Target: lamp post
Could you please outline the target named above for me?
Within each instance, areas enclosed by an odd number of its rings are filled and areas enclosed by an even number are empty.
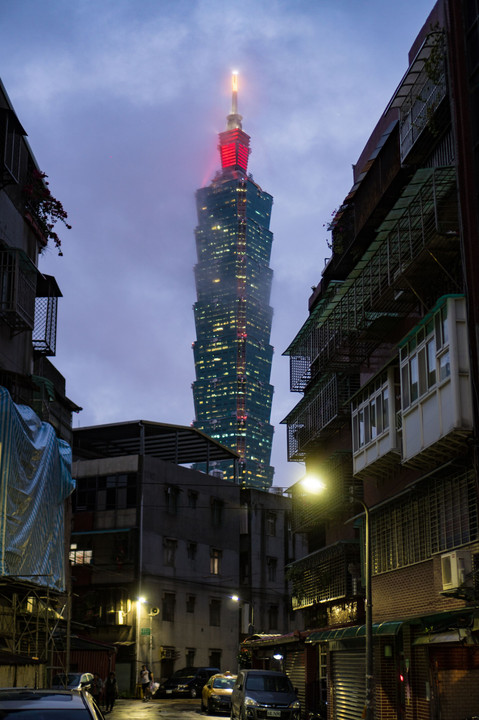
[[[136,601],[136,661],[135,676],[138,681],[138,673],[141,666],[140,653],[140,645],[141,623],[141,607],[145,602],[145,597],[139,597]]]
[[[374,716],[373,709],[373,674],[374,670],[373,663],[373,640],[372,607],[371,568],[372,563],[370,533],[370,514],[369,507],[361,499],[353,498],[364,508],[365,518],[365,540],[364,544],[365,564],[365,675],[365,697],[364,720],[373,720]],[[307,492],[316,493],[323,491],[326,487],[325,483],[321,480],[313,476],[307,475],[300,482],[301,485]]]
[[[373,720],[373,649],[372,604],[371,571],[371,548],[369,508],[363,501],[355,498],[359,504],[363,507],[365,514],[365,596],[366,605],[365,610],[365,627],[366,635],[365,654],[366,654],[365,685],[366,696],[365,703],[365,720]]]

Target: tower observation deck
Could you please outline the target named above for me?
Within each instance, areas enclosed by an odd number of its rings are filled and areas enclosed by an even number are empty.
[[[238,92],[237,75],[233,73],[232,108],[227,118],[226,130],[218,134],[221,169],[210,184],[196,191],[198,223],[195,233],[197,254],[195,277],[197,297],[194,312],[197,339],[193,344],[196,378],[192,386],[196,416],[193,425],[240,455],[236,477],[233,463],[217,463],[225,478],[245,486],[265,489],[271,486],[274,470],[270,465],[273,428],[270,422],[273,388],[270,382],[273,349],[270,343],[272,309],[269,304],[273,271],[269,267],[273,236],[269,229],[272,199],[247,173],[251,138],[242,130],[242,117],[238,113]]]

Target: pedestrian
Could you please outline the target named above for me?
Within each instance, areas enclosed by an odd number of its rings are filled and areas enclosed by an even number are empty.
[[[100,706],[103,689],[103,682],[100,677],[98,673],[94,673],[94,677],[92,681],[91,686],[90,692],[94,699],[99,708]]]
[[[118,684],[116,678],[115,672],[111,671],[108,676],[104,683],[104,694],[105,712],[109,712],[113,710],[114,705],[115,701],[118,696]]]
[[[143,698],[144,703],[151,698],[150,682],[152,681],[152,674],[148,669],[146,665],[142,665],[140,673],[140,681],[142,688]]]

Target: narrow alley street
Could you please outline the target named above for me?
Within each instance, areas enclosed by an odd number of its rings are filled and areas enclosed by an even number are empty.
[[[197,720],[201,717],[208,718],[200,710],[200,703],[199,699],[173,699],[172,698],[155,700],[145,703],[139,700],[118,699],[112,712],[105,715],[105,718],[113,720],[151,720],[160,718],[164,720]]]

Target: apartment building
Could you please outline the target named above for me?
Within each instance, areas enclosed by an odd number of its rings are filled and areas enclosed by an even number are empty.
[[[8,684],[47,683],[47,666],[56,647],[52,624],[58,624],[57,612],[63,605],[67,586],[65,550],[66,515],[68,511],[68,499],[73,489],[70,446],[72,412],[80,409],[65,396],[65,380],[49,360],[56,353],[57,305],[61,292],[53,276],[42,274],[39,268],[39,256],[49,243],[62,247],[55,225],[58,220],[66,221],[66,213],[50,191],[27,140],[27,135],[0,80],[0,446],[0,480],[1,484],[0,517],[2,536],[0,544],[0,648],[3,654],[2,680]]]
[[[332,254],[309,301],[309,315],[285,353],[290,357],[291,390],[304,394],[286,418],[289,460],[305,462],[307,474],[321,478],[322,492],[312,497],[301,482],[292,487],[295,527],[310,534],[309,554],[288,568],[293,582],[293,606],[306,616],[304,632],[295,647],[302,652],[303,687],[306,709],[324,712],[330,719],[414,717],[448,720],[475,714],[479,705],[479,556],[477,480],[478,360],[477,356],[479,185],[478,121],[479,21],[477,2],[438,1],[409,51],[408,66],[353,169],[353,186],[332,221]],[[369,632],[372,644],[371,666],[367,656]],[[365,607],[366,590],[373,600]]]

